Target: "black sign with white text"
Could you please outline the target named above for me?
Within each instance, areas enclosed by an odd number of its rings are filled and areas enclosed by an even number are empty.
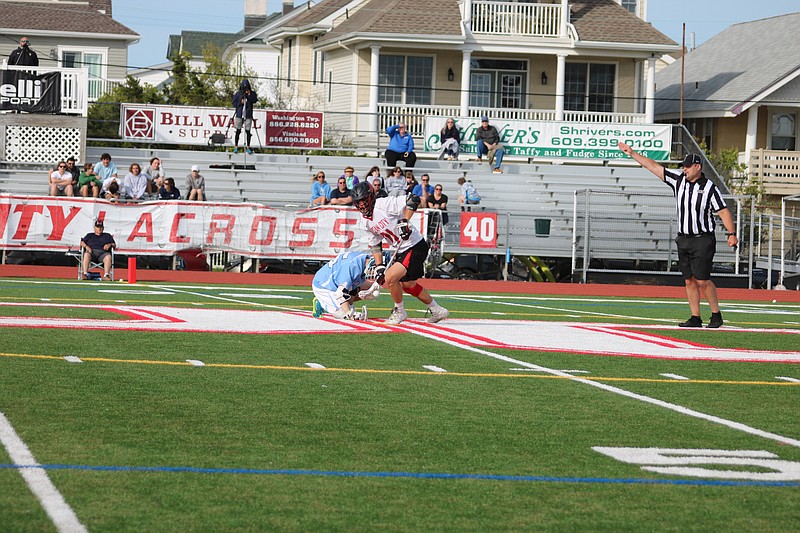
[[[10,110],[31,113],[59,113],[61,109],[61,75],[57,72],[46,73],[38,75],[19,70],[0,70],[0,110]]]

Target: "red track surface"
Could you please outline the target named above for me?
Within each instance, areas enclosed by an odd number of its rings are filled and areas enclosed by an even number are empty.
[[[521,282],[426,279],[421,282],[426,288],[443,291],[480,292],[500,292],[522,294],[548,294],[598,296],[613,296],[655,298],[686,298],[683,287],[642,285],[584,284]],[[136,277],[140,282],[172,282],[210,284],[263,285],[310,286],[312,275],[278,274],[261,274],[226,272],[171,271],[165,270],[137,270]],[[76,268],[21,265],[0,265],[0,277],[40,278],[74,280],[76,275]],[[800,291],[777,291],[718,288],[721,301],[734,300],[800,302]],[[118,268],[116,272],[118,278],[128,279],[126,269]]]

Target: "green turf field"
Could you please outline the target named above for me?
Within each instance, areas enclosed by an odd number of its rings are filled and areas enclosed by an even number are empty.
[[[253,316],[269,329],[330,322],[308,320],[312,293],[305,288],[205,286],[0,279],[0,414],[0,436],[0,531],[54,531],[62,515],[52,516],[21,473],[44,474],[78,522],[92,531],[800,531],[800,363],[671,359],[600,354],[593,344],[581,349],[532,349],[460,340],[474,325],[498,323],[495,338],[511,332],[537,345],[547,323],[623,326],[617,339],[622,352],[629,335],[652,334],[653,342],[730,354],[774,352],[800,356],[800,304],[722,302],[726,327],[719,331],[673,329],[688,314],[685,300],[433,293],[452,315],[436,327],[423,323],[423,306],[406,298],[412,324],[392,331],[297,331],[293,333],[219,333],[234,317]],[[146,330],[156,307],[169,317],[177,308],[203,312],[212,317],[208,331],[182,331],[178,322],[163,331]],[[14,462],[11,427],[39,465]],[[391,301],[386,293],[368,307],[376,325],[391,312]],[[125,329],[134,320],[144,325]]]

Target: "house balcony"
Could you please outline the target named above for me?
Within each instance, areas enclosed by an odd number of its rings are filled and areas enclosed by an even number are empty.
[[[89,104],[95,102],[101,97],[108,93],[115,87],[124,83],[124,80],[120,79],[115,79],[95,78],[89,77],[88,82],[87,96]]]
[[[0,69],[23,71],[36,75],[54,72],[60,73],[60,98],[61,102],[60,113],[86,116],[88,107],[88,84],[89,80],[87,68],[64,68],[19,66],[3,65]]]
[[[783,196],[800,194],[800,151],[755,149],[750,152],[750,157],[748,162],[746,152],[740,152],[738,161],[747,165],[746,174],[753,180],[757,180],[763,185],[765,194]]]
[[[472,4],[470,29],[474,35],[500,35],[553,38],[562,37],[562,4],[541,4],[474,0]]]

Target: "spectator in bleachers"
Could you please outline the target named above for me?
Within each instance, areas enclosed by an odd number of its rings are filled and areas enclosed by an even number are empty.
[[[494,164],[493,173],[502,173],[500,167],[505,152],[500,142],[500,135],[495,127],[489,125],[489,120],[486,115],[481,118],[481,126],[477,128],[475,133],[477,154],[479,164],[482,163],[482,159],[484,155],[488,155],[490,165]]]
[[[417,184],[412,191],[412,195],[413,194],[419,197],[421,202],[419,207],[424,208],[428,207],[427,203],[429,196],[433,195],[434,189],[429,183],[431,179],[427,173],[421,176],[421,183]]]
[[[94,170],[98,177],[104,184],[111,177],[117,178],[117,169],[115,164],[111,162],[111,155],[107,153],[103,153],[101,156],[101,161],[94,165]]]
[[[414,168],[417,156],[414,152],[414,141],[412,136],[406,130],[406,125],[402,122],[394,126],[387,127],[386,131],[390,138],[388,146],[385,152],[385,157],[387,162],[387,166],[394,167],[399,160],[405,161],[407,167]]]
[[[83,197],[90,197],[98,198],[102,186],[102,182],[97,177],[93,169],[94,164],[86,162],[79,176],[78,186],[80,193]]]
[[[337,188],[330,191],[328,198],[328,203],[332,205],[352,205],[351,189],[347,187],[347,178],[343,176],[338,179]]]
[[[181,198],[180,191],[176,188],[175,183],[173,178],[164,178],[163,183],[158,192],[160,199],[165,200],[178,200]]]
[[[49,177],[49,192],[50,196],[58,196],[60,192],[69,197],[74,196],[74,192],[72,180],[72,174],[66,172],[66,161],[60,161],[57,165],[56,170],[51,173]]]
[[[198,165],[193,165],[191,168],[191,173],[186,176],[186,199],[192,201],[205,201],[205,187],[204,178],[200,173],[200,169]]]
[[[346,179],[347,187],[348,189],[352,190],[353,186],[359,183],[359,178],[354,175],[354,167],[350,166],[345,167],[343,175],[341,177]]]
[[[458,159],[460,143],[460,133],[454,119],[448,118],[446,121],[445,127],[441,130],[440,134],[441,150],[438,159],[440,160],[445,158],[451,161]]]
[[[432,195],[428,197],[427,201],[428,203],[428,208],[435,209],[441,211],[442,221],[443,225],[447,224],[449,219],[447,212],[447,205],[448,199],[447,195],[443,194],[443,188],[441,184],[436,184]]]
[[[401,168],[396,166],[391,171],[385,182],[385,186],[388,196],[395,196],[406,195],[405,191],[407,187],[407,184]]]
[[[141,168],[139,164],[134,162],[129,166],[129,172],[124,179],[126,198],[129,199],[138,201],[143,199],[147,189],[147,177],[141,173]]]
[[[81,171],[81,169],[77,167],[76,162],[76,157],[71,156],[66,159],[66,172],[72,176],[72,182],[74,190],[78,190],[78,182]]]
[[[460,177],[457,181],[460,187],[459,202],[462,211],[471,209],[469,205],[476,205],[480,203],[481,198],[477,191],[470,181],[466,180],[464,177]]]
[[[310,203],[311,207],[321,206],[326,204],[331,191],[330,189],[330,185],[325,181],[326,177],[324,172],[320,171],[312,179],[313,181],[311,191]]]
[[[370,180],[368,179],[372,179],[376,177],[381,177],[381,174],[380,167],[376,166],[373,166],[369,171],[365,179]]]
[[[405,173],[406,184],[405,191],[406,194],[412,193],[414,189],[418,184],[418,182],[415,177],[411,170],[406,170]]]
[[[147,189],[147,193],[154,194],[158,193],[163,185],[163,182],[166,175],[160,159],[161,158],[155,157],[151,158],[148,167],[142,172],[147,178],[148,182]]]
[[[376,198],[387,197],[388,195],[384,185],[384,181],[382,177],[375,177],[372,182],[373,186],[373,190],[375,191]]]
[[[121,189],[120,185],[116,178],[110,178],[106,181],[108,182],[108,187],[105,187],[105,181],[104,186],[101,190],[102,195],[105,199],[113,202],[119,200],[123,193],[119,190]]]

